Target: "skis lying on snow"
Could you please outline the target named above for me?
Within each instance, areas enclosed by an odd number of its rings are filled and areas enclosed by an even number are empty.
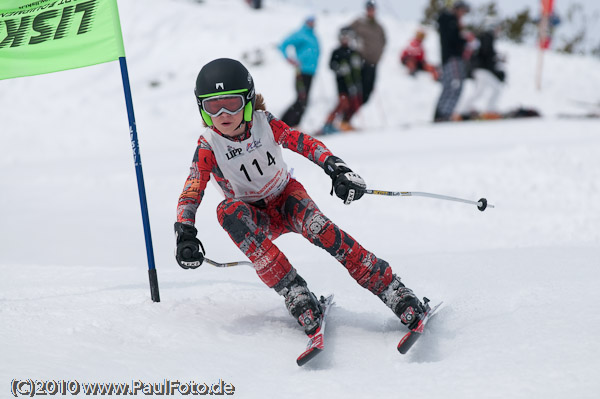
[[[324,350],[324,337],[326,316],[333,302],[333,294],[325,298],[322,295],[319,300],[323,309],[319,327],[315,333],[309,336],[309,340],[306,349],[297,359],[297,365],[302,366],[315,357]]]
[[[400,341],[397,347],[398,351],[402,354],[406,354],[408,351],[421,336],[423,333],[427,323],[434,316],[436,312],[443,302],[441,302],[432,308],[431,308],[429,304],[430,300],[424,297],[424,302],[426,310],[422,319],[418,322],[417,326],[406,333]]]

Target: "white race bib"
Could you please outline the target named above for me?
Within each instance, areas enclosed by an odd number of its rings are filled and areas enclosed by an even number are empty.
[[[290,179],[287,166],[283,159],[280,145],[275,141],[273,133],[266,116],[263,112],[258,111],[253,114],[253,124],[249,138],[240,142],[230,140],[209,129],[204,136],[209,143],[215,156],[218,165],[224,176],[230,183],[234,191],[235,198],[250,202],[254,202],[278,195],[285,187]]]

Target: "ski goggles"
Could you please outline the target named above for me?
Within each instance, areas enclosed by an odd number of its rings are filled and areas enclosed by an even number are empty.
[[[206,113],[212,117],[215,117],[224,112],[231,115],[237,114],[239,112],[244,108],[245,104],[244,97],[240,94],[229,94],[225,95],[215,96],[202,99],[202,108]]]

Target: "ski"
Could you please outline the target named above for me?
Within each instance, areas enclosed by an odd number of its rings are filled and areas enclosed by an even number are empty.
[[[441,302],[432,308],[428,305],[430,299],[424,298],[424,302],[426,307],[426,310],[423,317],[418,323],[416,327],[407,332],[399,342],[397,347],[398,351],[402,354],[406,354],[408,351],[422,335],[424,331],[426,325],[430,319],[434,316],[436,312],[443,302]]]
[[[333,302],[333,294],[326,297],[321,296],[319,301],[323,309],[319,328],[315,333],[309,336],[309,340],[306,349],[297,359],[298,366],[302,366],[315,357],[324,350],[324,337],[326,316]]]
[[[600,112],[589,112],[584,114],[578,113],[561,113],[556,116],[560,119],[596,119],[600,118]]]

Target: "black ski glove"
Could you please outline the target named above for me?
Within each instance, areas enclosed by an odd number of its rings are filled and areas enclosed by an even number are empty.
[[[174,226],[176,238],[176,248],[175,255],[179,266],[185,269],[194,269],[198,267],[203,263],[205,251],[200,240],[196,238],[197,230],[194,226],[188,225],[178,222],[176,222]]]
[[[331,196],[335,190],[336,196],[343,200],[345,204],[350,204],[352,201],[360,199],[364,194],[366,189],[366,184],[360,176],[347,167],[343,160],[334,156],[329,156],[324,163],[325,172],[332,178],[332,187]]]

